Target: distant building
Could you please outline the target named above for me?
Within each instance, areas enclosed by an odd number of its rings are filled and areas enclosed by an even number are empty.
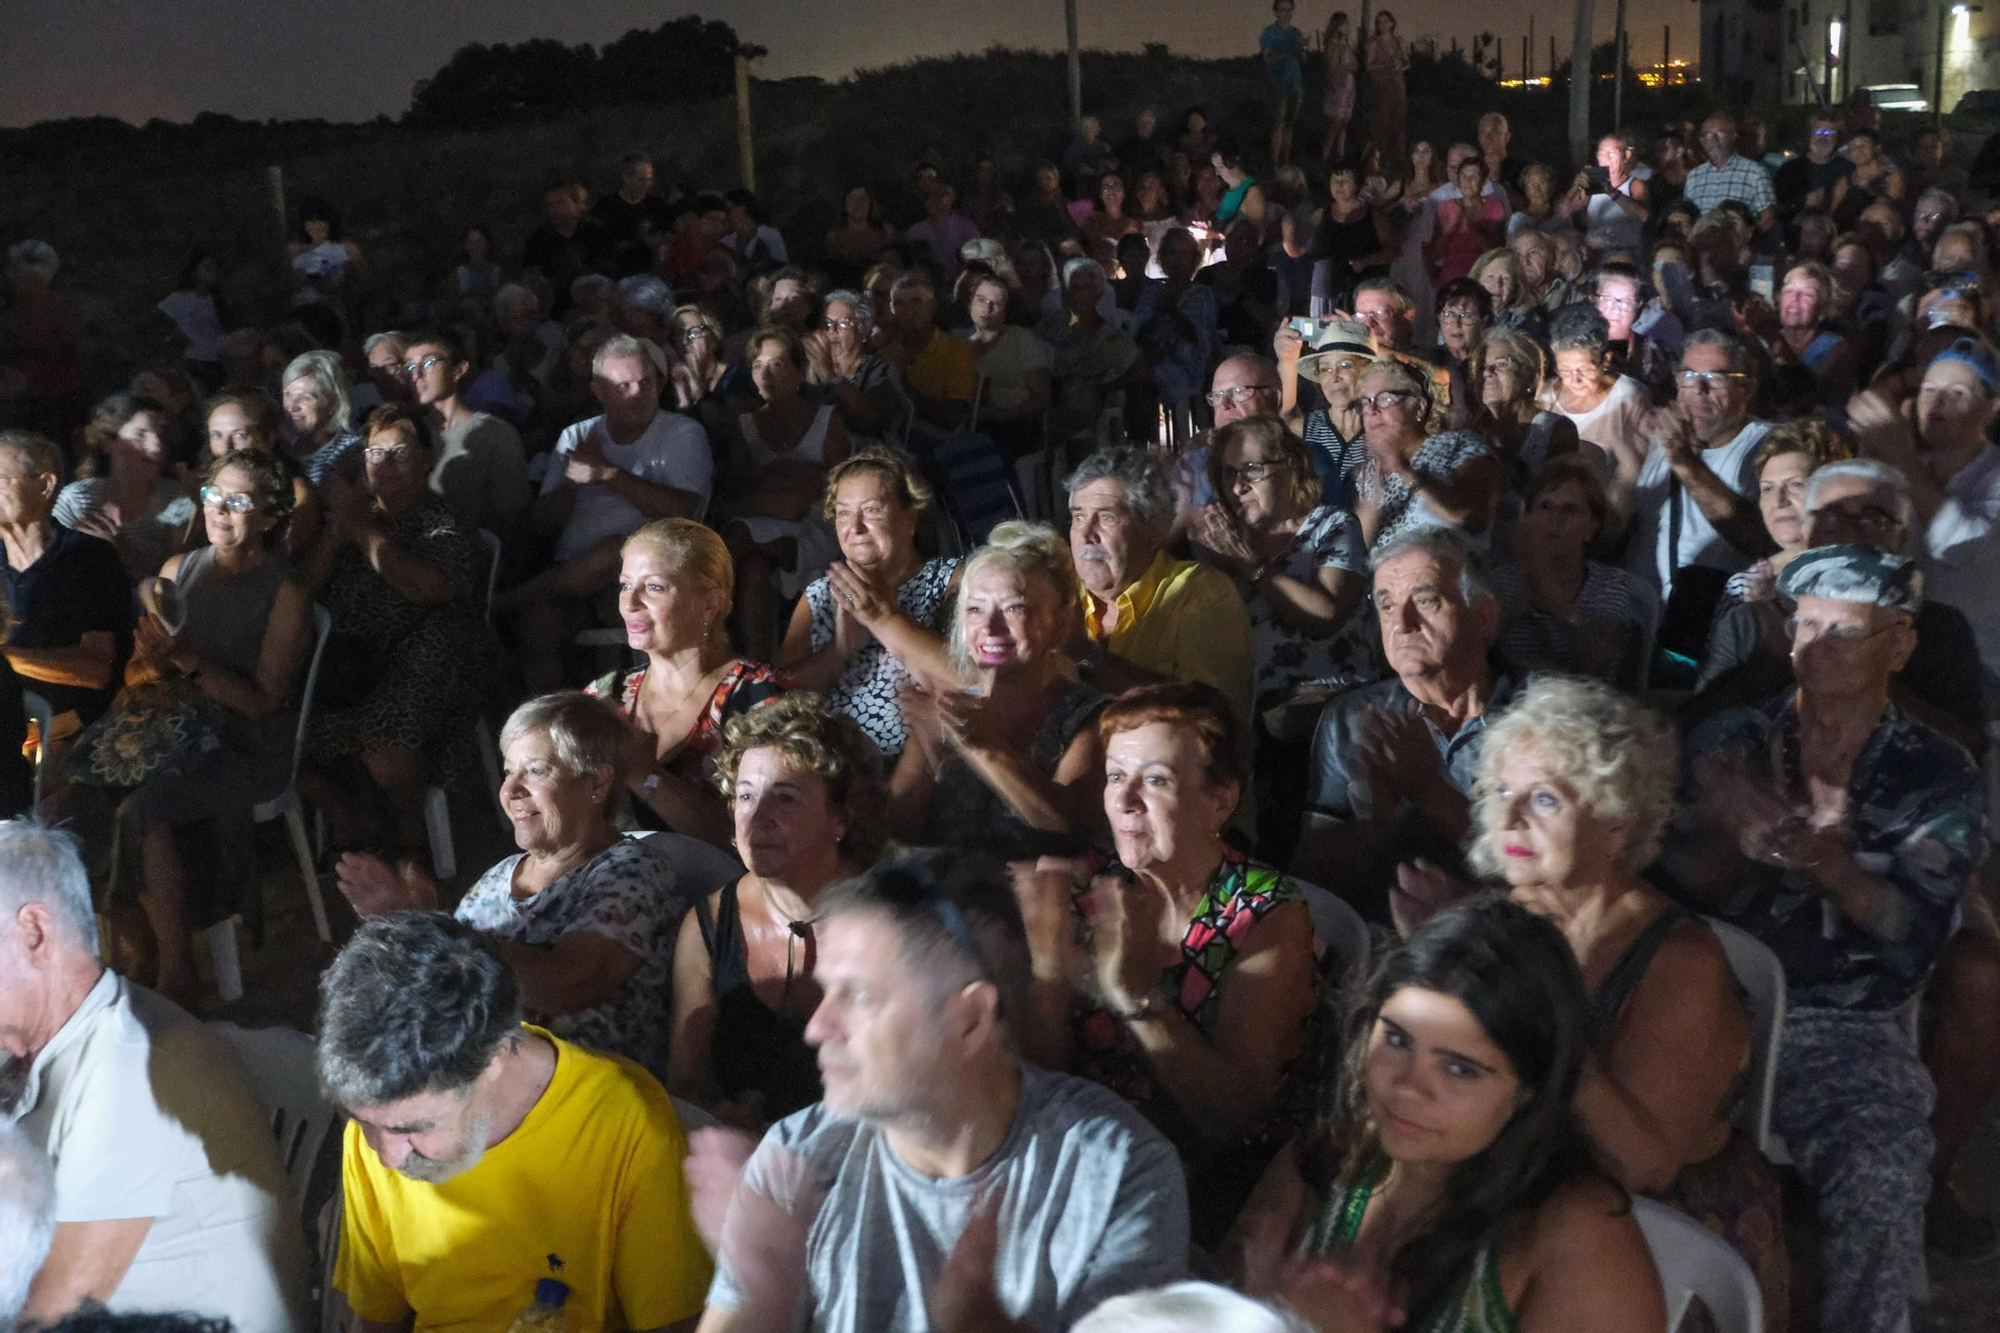
[[[1699,61],[1702,80],[1722,104],[1738,107],[1753,103],[1779,102],[1785,90],[1787,69],[1783,21],[1785,6],[1776,0],[1701,0],[1701,17]]]
[[[1926,100],[1940,101],[1948,114],[1965,91],[2000,86],[2000,5],[1955,4],[1950,0],[1802,0],[1783,4],[1782,98],[1791,103],[1811,103],[1827,92],[1836,104],[1854,91],[1883,84],[1916,84]],[[1937,95],[1940,21],[1943,25],[1941,99]],[[1725,0],[1714,7],[1747,8],[1741,0]],[[1827,78],[1828,57],[1833,56],[1832,79]],[[1704,17],[1710,12],[1711,0],[1704,0]]]

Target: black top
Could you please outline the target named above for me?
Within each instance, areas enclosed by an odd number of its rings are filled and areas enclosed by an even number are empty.
[[[1364,208],[1356,218],[1345,221],[1335,220],[1330,207],[1320,220],[1313,247],[1315,257],[1333,259],[1356,275],[1363,271],[1354,261],[1380,251],[1383,247],[1377,233],[1372,211]]]
[[[86,633],[109,632],[115,640],[110,684],[101,689],[30,682],[29,687],[44,695],[58,714],[74,709],[86,723],[102,713],[115,695],[132,648],[136,614],[133,588],[115,547],[110,543],[52,522],[50,543],[37,560],[21,571],[3,563],[6,602],[15,621],[7,645],[17,648],[71,647],[79,644]]]
[[[1599,1054],[1607,1052],[1621,1012],[1659,950],[1688,914],[1679,906],[1669,905],[1644,927],[1619,958],[1589,998]]]
[[[650,248],[642,236],[641,226],[649,227],[657,238],[664,239],[671,226],[671,211],[667,203],[656,195],[649,193],[636,204],[626,201],[620,193],[614,191],[599,198],[590,215],[603,224],[614,251],[614,265],[619,276],[649,271],[652,267]]]
[[[596,217],[584,216],[570,236],[564,237],[546,222],[528,236],[522,252],[522,265],[540,270],[550,283],[554,316],[559,317],[571,303],[570,286],[578,278],[592,272],[610,274],[615,268],[615,244],[609,230]]]
[[[22,683],[4,657],[0,657],[0,818],[20,817],[32,813],[32,772],[23,752],[26,738],[27,726],[22,697]]]
[[[711,987],[717,1010],[710,1058],[713,1070],[725,1096],[734,1099],[752,1091],[762,1096],[761,1114],[771,1122],[822,1099],[822,1090],[815,1053],[804,1039],[805,1021],[770,1010],[758,996],[748,970],[738,899],[740,879],[722,888],[717,911],[712,919],[705,899],[697,899],[693,907],[711,962]],[[800,954],[809,952],[810,926],[805,926]],[[802,978],[810,976],[810,961],[802,961],[797,974]]]

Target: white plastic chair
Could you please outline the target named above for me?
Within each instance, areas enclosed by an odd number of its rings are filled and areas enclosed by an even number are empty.
[[[744,874],[746,869],[734,855],[700,839],[667,831],[641,830],[624,833],[626,838],[641,842],[642,849],[666,862],[677,876],[680,891],[691,899],[697,895],[705,898]]]
[[[1752,1043],[1748,1090],[1742,1125],[1760,1151],[1776,1164],[1788,1163],[1782,1143],[1771,1131],[1770,1122],[1786,1010],[1786,980],[1781,962],[1769,948],[1746,931],[1710,917],[1706,920],[1726,956],[1731,970],[1747,997]]]
[[[322,942],[331,942],[331,933],[296,785],[297,772],[305,742],[324,651],[332,631],[332,616],[326,608],[314,605],[312,613],[316,639],[301,697],[290,773],[284,791],[252,807],[252,818],[257,825],[282,818],[285,823],[309,900],[317,932]]]
[[[23,711],[37,726],[36,760],[33,773],[33,800],[38,810],[43,795],[45,770],[55,710],[46,697],[36,691],[22,690]]]
[[[449,879],[456,873],[455,842],[450,820],[448,794],[441,786],[431,785],[425,788],[423,796],[423,814],[434,874],[440,880]],[[482,712],[474,718],[475,745],[503,828],[511,829],[511,823],[499,794],[501,784],[500,757],[491,727]],[[483,604],[484,614],[489,624],[502,554],[501,538],[482,528],[476,535],[487,556],[487,571]]]
[[[1320,886],[1294,880],[1302,893],[1310,913],[1320,953],[1332,949],[1341,960],[1345,976],[1357,977],[1366,971],[1371,949],[1371,939],[1367,924],[1352,907],[1331,891]]]
[[[1716,1333],[1762,1333],[1764,1321],[1760,1288],[1749,1265],[1723,1240],[1692,1219],[1657,1201],[1636,1197],[1632,1201],[1633,1214],[1645,1237],[1665,1293],[1668,1333],[1679,1328],[1694,1298],[1698,1296],[1713,1318]]]
[[[229,1041],[249,1074],[253,1093],[269,1114],[283,1165],[301,1210],[302,1220],[309,1226],[312,1219],[303,1216],[314,1169],[327,1134],[340,1117],[338,1111],[321,1098],[317,1081],[314,1040],[306,1034],[289,1028],[246,1029],[231,1023],[213,1023],[206,1026]]]

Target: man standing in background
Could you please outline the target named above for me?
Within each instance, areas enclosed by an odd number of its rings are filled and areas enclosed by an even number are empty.
[[[1271,145],[1271,161],[1274,169],[1289,162],[1293,130],[1303,97],[1303,57],[1305,42],[1302,32],[1291,23],[1296,8],[1293,0],[1275,0],[1273,7],[1274,20],[1261,34],[1259,46],[1272,98],[1274,124]]]

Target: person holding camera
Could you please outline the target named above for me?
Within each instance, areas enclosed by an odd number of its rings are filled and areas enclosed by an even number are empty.
[[[1627,131],[1612,131],[1598,142],[1595,166],[1579,172],[1561,206],[1562,213],[1573,218],[1582,213],[1581,224],[1592,246],[1607,254],[1627,250],[1636,257],[1644,253],[1643,227],[1651,215],[1645,179],[1637,173],[1649,171],[1637,162],[1635,142]]]

